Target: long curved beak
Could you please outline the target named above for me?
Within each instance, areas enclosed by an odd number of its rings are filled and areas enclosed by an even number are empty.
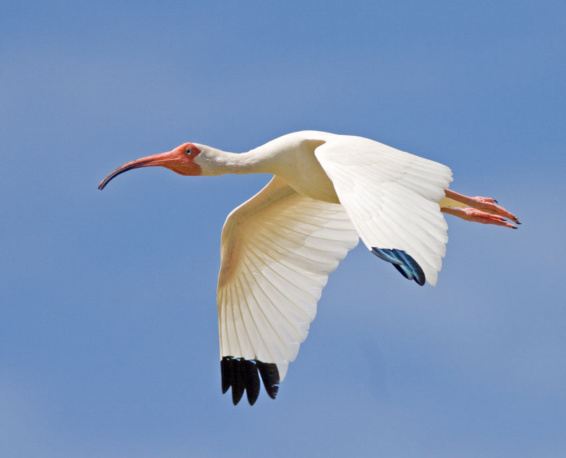
[[[106,177],[102,180],[98,186],[98,190],[103,190],[108,183],[114,178],[119,175],[127,171],[138,168],[156,166],[163,165],[166,163],[171,161],[172,152],[167,152],[165,153],[161,153],[149,156],[133,161],[129,162],[118,168],[112,172]]]

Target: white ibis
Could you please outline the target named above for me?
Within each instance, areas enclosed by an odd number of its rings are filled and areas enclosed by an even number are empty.
[[[234,154],[196,143],[185,143],[170,151],[129,162],[108,175],[98,186],[102,190],[116,175],[140,167],[163,166],[179,174],[211,176],[225,174],[269,173],[275,175],[264,189],[230,213],[223,227],[221,242],[221,263],[217,294],[222,384],[223,394],[231,387],[233,403],[238,404],[245,390],[251,406],[257,399],[260,388],[260,377],[269,396],[275,398],[280,383],[285,378],[289,363],[294,360],[316,314],[317,304],[328,276],[361,238],[369,250],[379,258],[390,263],[406,278],[422,285],[427,281],[432,285],[436,283],[447,241],[447,227],[442,212],[480,223],[516,228],[517,218],[489,198],[464,196],[447,189],[453,177],[448,167],[365,138],[312,131],[303,131],[282,136],[246,153]]]

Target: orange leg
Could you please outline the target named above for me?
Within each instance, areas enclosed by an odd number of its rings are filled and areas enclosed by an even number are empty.
[[[492,224],[516,229],[517,227],[505,220],[510,220],[517,224],[520,224],[518,218],[504,208],[498,205],[496,200],[490,198],[480,197],[469,197],[447,189],[445,192],[446,197],[463,205],[468,208],[452,207],[441,207],[441,211],[461,218],[465,220],[486,224]]]

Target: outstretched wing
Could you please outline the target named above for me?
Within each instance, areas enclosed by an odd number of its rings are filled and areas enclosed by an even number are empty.
[[[306,339],[310,324],[316,315],[317,303],[329,274],[358,242],[358,235],[341,205],[317,201],[298,194],[282,178],[274,177],[264,189],[229,215],[222,231],[221,254],[221,267],[217,292],[223,393],[232,387],[233,403],[237,404],[246,389],[249,403],[254,404],[259,392],[259,372],[269,395],[275,399],[279,382],[284,379],[289,364],[297,355],[300,343]]]
[[[434,286],[444,257],[447,240],[447,225],[437,203],[445,196],[444,191],[452,180],[451,170],[443,165],[393,148],[365,138],[346,136],[336,136],[315,149],[315,154],[321,165],[332,181],[341,203],[366,246],[379,257],[392,263],[406,277],[422,285],[425,279]]]

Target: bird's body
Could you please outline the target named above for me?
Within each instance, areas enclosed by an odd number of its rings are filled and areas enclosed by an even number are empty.
[[[405,277],[422,285],[426,281],[435,285],[447,241],[447,227],[442,211],[471,221],[513,227],[505,218],[517,223],[516,217],[497,205],[493,199],[467,197],[447,189],[453,177],[450,169],[444,165],[400,151],[369,139],[312,131],[303,131],[280,137],[246,153],[237,154],[224,152],[201,144],[186,143],[169,152],[141,159],[124,165],[108,176],[100,185],[100,190],[115,176],[132,168],[160,165],[184,175],[218,175],[228,173],[269,173],[275,176],[265,188],[229,214],[222,232],[221,261],[217,295],[223,392],[231,387],[234,404],[238,403],[245,390],[251,405],[257,399],[261,377],[268,394],[274,398],[290,362],[294,360],[314,318],[318,301],[329,274],[356,244],[360,238],[372,253],[393,265]]]

